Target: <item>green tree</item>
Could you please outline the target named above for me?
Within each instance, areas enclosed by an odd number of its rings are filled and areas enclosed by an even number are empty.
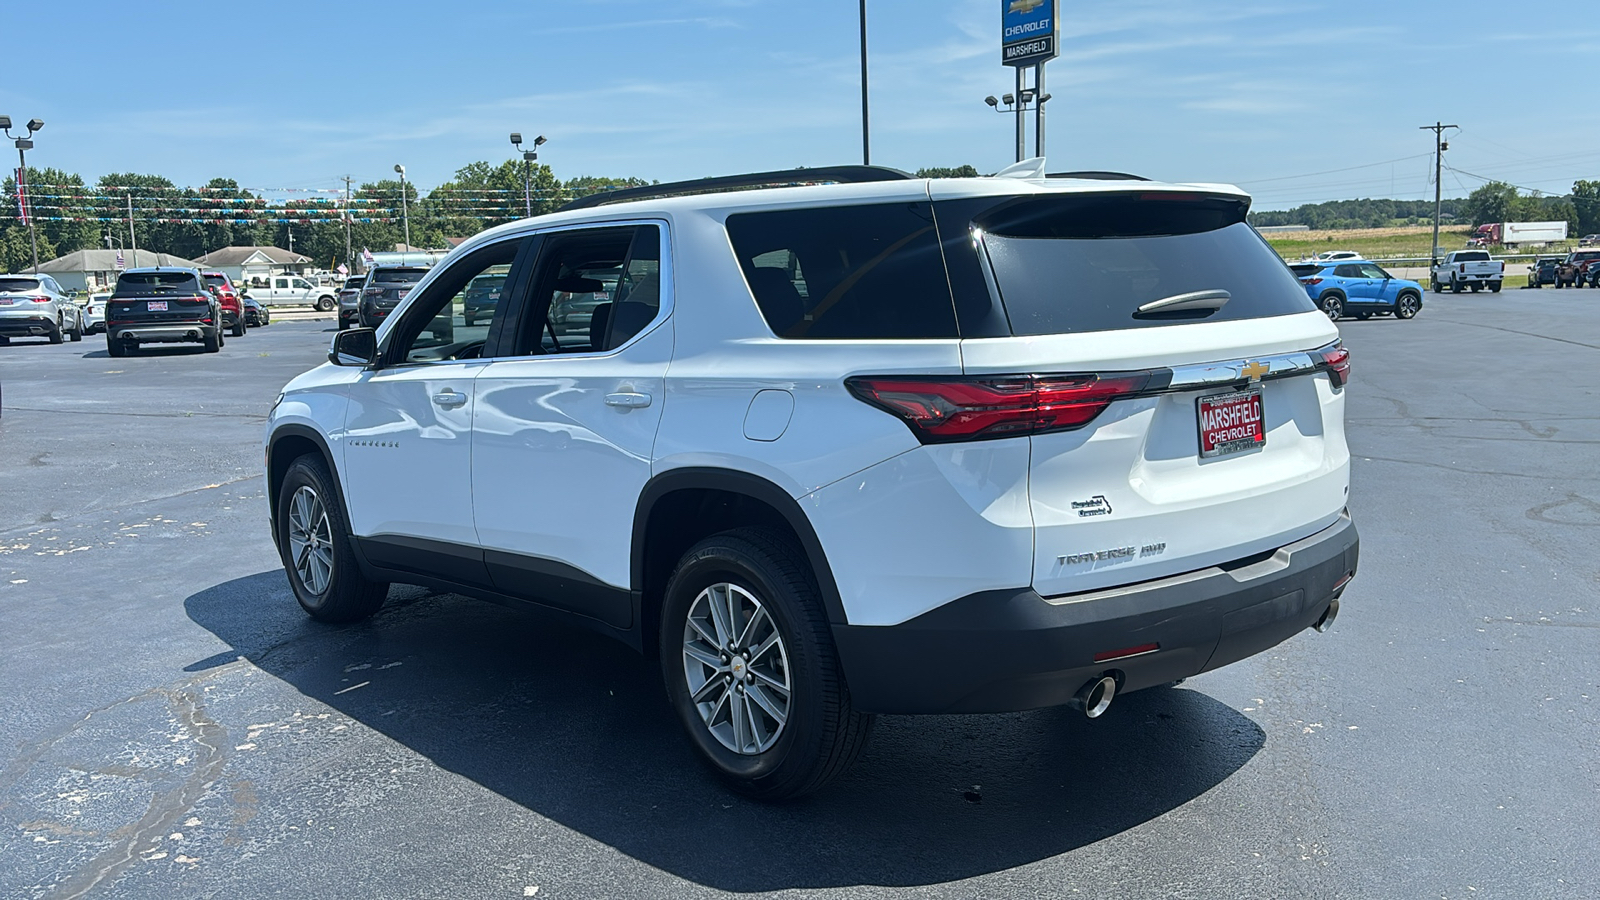
[[[28,227],[10,221],[0,232],[0,272],[15,273],[30,272],[32,268],[32,249]],[[58,255],[55,247],[44,234],[37,234],[38,244],[38,260],[42,263],[54,258]]]
[[[968,178],[979,177],[979,173],[972,165],[963,165],[955,168],[937,167],[918,169],[915,173],[916,178]]]
[[[1519,197],[1517,189],[1508,183],[1497,181],[1492,181],[1469,193],[1465,211],[1474,227],[1482,224],[1512,221]]]
[[[1579,180],[1574,183],[1571,196],[1577,217],[1576,231],[1579,235],[1596,233],[1600,233],[1600,181],[1590,180]]]

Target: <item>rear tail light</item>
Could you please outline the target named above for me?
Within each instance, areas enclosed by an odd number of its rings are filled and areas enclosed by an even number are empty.
[[[28,299],[35,303],[45,303],[50,302],[51,298],[47,296],[35,296],[27,298]]]
[[[847,379],[846,386],[857,398],[903,419],[922,443],[998,438],[1070,430],[1087,425],[1115,400],[1135,396],[1149,388],[1157,373],[1152,371],[1095,375],[1010,375],[973,378],[863,377]]]
[[[1324,280],[1320,277],[1301,278],[1301,283],[1305,285],[1312,286],[1319,284]]]
[[[363,296],[375,298],[377,297],[381,297],[384,292],[382,289],[372,288],[367,288],[362,292]]]
[[[1341,387],[1348,383],[1351,368],[1350,351],[1341,344],[1337,342],[1317,350],[1316,355],[1320,358],[1322,365],[1329,374],[1331,384],[1335,387]]]

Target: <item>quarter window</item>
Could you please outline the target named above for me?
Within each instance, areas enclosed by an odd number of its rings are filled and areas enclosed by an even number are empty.
[[[734,214],[727,218],[727,230],[748,285],[769,328],[779,337],[794,339],[902,339],[958,337],[954,309],[930,203],[916,202]]]

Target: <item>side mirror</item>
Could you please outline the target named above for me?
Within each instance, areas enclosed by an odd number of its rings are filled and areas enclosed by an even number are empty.
[[[356,328],[337,333],[333,339],[328,356],[329,362],[337,366],[368,367],[375,364],[378,352],[375,330],[371,328]]]

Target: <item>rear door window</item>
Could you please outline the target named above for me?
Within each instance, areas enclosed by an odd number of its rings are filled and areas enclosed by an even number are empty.
[[[1120,193],[1020,197],[1003,201],[973,218],[970,225],[987,259],[1013,334],[1026,335],[1096,332],[1168,325],[1182,321],[1233,321],[1308,312],[1315,309],[1303,288],[1276,252],[1244,221],[1248,201],[1227,195]],[[1166,313],[1139,310],[1147,304],[1192,293],[1221,291],[1228,295],[1221,307]]]
[[[778,337],[794,339],[916,339],[957,337],[955,313],[930,202],[903,202],[887,204],[814,208],[735,214],[727,218],[727,229],[746,280],[768,326]]]

